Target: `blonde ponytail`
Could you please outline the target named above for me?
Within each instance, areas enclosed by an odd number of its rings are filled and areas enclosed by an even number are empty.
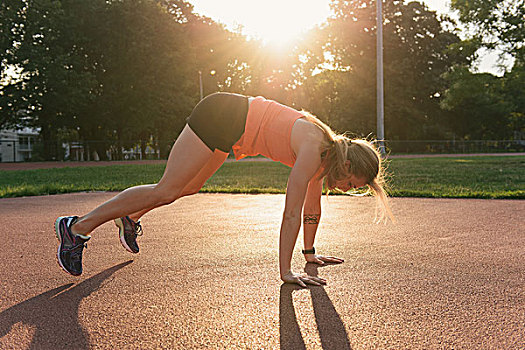
[[[384,188],[384,168],[381,156],[376,147],[369,141],[362,139],[350,139],[346,135],[336,134],[331,128],[309,113],[303,111],[306,120],[310,121],[321,129],[324,133],[326,137],[325,141],[321,146],[321,152],[323,159],[321,172],[319,178],[326,177],[328,187],[332,187],[338,181],[346,179],[352,175],[366,179],[367,184],[377,198],[380,214],[375,216],[379,222],[388,217],[393,221],[395,220],[390,208],[387,194]]]

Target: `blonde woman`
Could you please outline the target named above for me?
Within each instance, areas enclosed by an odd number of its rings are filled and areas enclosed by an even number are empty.
[[[171,203],[179,198],[197,193],[207,180],[224,162],[232,148],[236,159],[260,154],[291,167],[286,193],[285,205],[280,232],[279,253],[280,277],[285,282],[298,284],[304,287],[308,284],[318,285],[327,283],[324,279],[296,273],[291,270],[291,262],[293,251],[302,221],[304,225],[304,256],[307,261],[320,264],[327,262],[342,263],[342,259],[315,254],[314,242],[321,213],[320,201],[324,178],[328,189],[339,189],[343,191],[368,186],[378,196],[387,212],[386,196],[381,184],[382,176],[381,158],[372,145],[364,140],[351,140],[344,136],[335,134],[329,127],[311,115],[260,97],[256,98],[227,93],[215,93],[202,100],[194,109],[186,125],[171,150],[163,176],[157,184],[137,186],[127,189],[85,215],[59,217],[55,224],[56,234],[60,243],[58,249],[58,262],[65,271],[73,275],[80,275],[82,271],[82,250],[92,231],[103,223],[114,220],[119,229],[120,242],[129,252],[138,253],[137,236],[141,233],[140,218],[150,210]]]

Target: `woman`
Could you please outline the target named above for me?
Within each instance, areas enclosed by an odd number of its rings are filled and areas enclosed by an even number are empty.
[[[371,144],[363,140],[351,140],[344,136],[335,134],[330,128],[308,113],[298,111],[262,97],[253,98],[231,93],[216,93],[205,98],[195,107],[186,125],[171,150],[163,176],[158,184],[130,187],[83,217],[72,216],[60,217],[55,222],[56,235],[60,242],[57,255],[60,266],[68,273],[79,276],[82,272],[82,252],[86,241],[90,239],[90,232],[103,223],[114,220],[119,229],[121,243],[129,252],[138,253],[137,237],[142,231],[139,220],[145,213],[157,207],[171,203],[179,198],[197,193],[207,180],[225,161],[231,148],[237,160],[257,153],[292,167],[287,186],[285,205],[280,234],[279,259],[281,279],[285,282],[296,283],[304,287],[305,283],[317,285],[327,283],[324,279],[294,273],[291,269],[291,261],[303,214],[305,247],[303,253],[307,261],[322,264],[326,262],[341,263],[342,259],[315,255],[314,241],[321,214],[320,200],[325,177],[328,190],[339,189],[343,191],[368,185],[382,202],[384,208],[389,214],[385,193],[381,185],[382,175],[381,157]]]

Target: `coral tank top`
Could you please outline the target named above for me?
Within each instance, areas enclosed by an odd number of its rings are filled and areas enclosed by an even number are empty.
[[[245,127],[245,131],[243,135],[232,147],[235,157],[238,160],[248,156],[262,155],[275,161],[278,161],[290,167],[294,165],[296,158],[291,146],[291,136],[292,128],[296,120],[303,117],[299,111],[262,97],[256,97],[251,102],[249,106]]]

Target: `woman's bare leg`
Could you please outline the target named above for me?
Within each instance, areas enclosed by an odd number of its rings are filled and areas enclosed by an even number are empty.
[[[165,171],[159,183],[155,185],[145,185],[129,188],[98,207],[86,215],[79,218],[71,228],[72,232],[76,234],[84,234],[89,233],[105,222],[150,208],[168,204],[179,198],[183,190],[209,161],[213,153],[193,131],[186,125],[182,132],[177,139],[170,153]]]
[[[229,154],[216,149],[212,157],[193,179],[183,190],[179,197],[191,195],[197,193],[202,187],[205,183],[222,165],[227,158]],[[128,216],[135,222],[139,220],[143,215],[152,210],[156,207],[151,207],[138,212],[134,213]],[[149,186],[155,186],[154,184]]]

